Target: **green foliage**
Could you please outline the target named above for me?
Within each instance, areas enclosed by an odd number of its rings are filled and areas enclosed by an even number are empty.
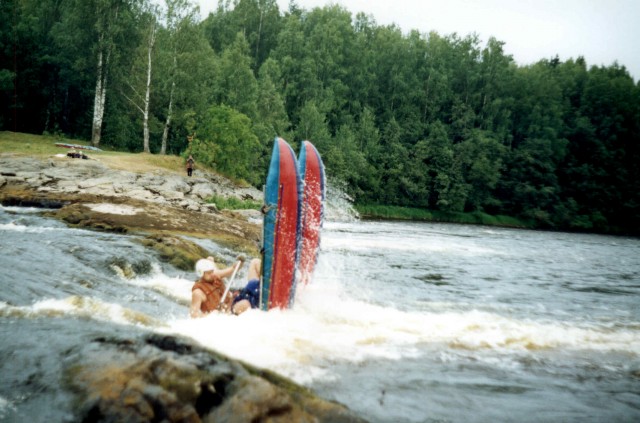
[[[370,219],[384,219],[403,220],[456,223],[465,224],[478,224],[490,226],[498,226],[520,228],[531,228],[535,227],[534,222],[501,215],[491,215],[480,212],[467,213],[438,211],[407,207],[375,205],[364,205],[358,204],[356,209],[360,216]]]
[[[221,57],[219,70],[216,76],[216,97],[218,103],[225,104],[233,108],[250,117],[255,117],[257,113],[256,106],[258,90],[258,85],[251,67],[251,59],[249,56],[249,47],[243,34],[238,33],[232,45],[225,49]]]
[[[467,139],[454,146],[455,154],[460,165],[463,178],[467,186],[468,192],[464,209],[472,211],[490,209],[496,206],[492,194],[500,179],[503,166],[503,159],[507,152],[505,147],[492,137],[492,133],[479,130],[472,130]]]
[[[262,205],[260,202],[249,200],[243,200],[233,196],[229,197],[225,197],[217,195],[215,195],[208,199],[207,198],[207,203],[212,203],[216,205],[218,209],[239,210],[259,210]]]
[[[257,138],[252,132],[250,119],[245,115],[227,106],[214,106],[209,109],[205,115],[197,130],[198,136],[192,141],[190,154],[192,154],[195,160],[213,168],[221,173],[236,179],[242,179],[254,184],[260,184],[264,175],[254,168],[254,164],[260,154],[260,145]]]

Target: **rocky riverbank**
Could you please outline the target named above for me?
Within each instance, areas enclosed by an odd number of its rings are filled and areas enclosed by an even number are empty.
[[[225,197],[233,196],[243,199],[261,200],[261,192],[251,187],[237,187],[230,181],[217,175],[197,170],[191,178],[158,168],[144,173],[116,169],[96,160],[85,160],[54,156],[45,159],[5,154],[0,157],[0,201],[5,205],[18,205],[54,208],[49,214],[74,226],[125,233],[131,232],[147,234],[147,243],[158,250],[177,267],[186,270],[192,268],[193,262],[206,253],[195,244],[184,240],[181,235],[208,238],[254,255],[259,249],[260,233],[259,221],[250,218],[259,218],[259,212],[249,211],[244,213],[218,210],[217,206],[204,201],[214,195]]]
[[[248,422],[253,421],[289,422],[358,422],[362,420],[342,405],[319,398],[310,391],[272,373],[246,365],[203,348],[186,339],[148,334],[130,338],[95,338],[66,352],[61,389],[74,394],[78,421]],[[0,157],[0,201],[5,205],[47,207],[49,215],[70,225],[98,230],[142,234],[144,244],[159,251],[163,259],[182,269],[192,270],[194,260],[210,253],[187,239],[191,237],[209,238],[252,255],[259,249],[260,238],[259,213],[243,214],[221,210],[205,201],[214,194],[261,201],[262,193],[252,188],[238,187],[220,176],[199,171],[191,178],[160,169],[150,170],[139,173],[115,168],[97,160],[85,160],[54,156],[43,159],[3,153]]]

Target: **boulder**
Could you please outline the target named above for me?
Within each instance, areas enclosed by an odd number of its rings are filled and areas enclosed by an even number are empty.
[[[198,183],[192,187],[190,193],[193,196],[199,199],[204,200],[211,198],[215,194],[215,190],[213,188],[212,184],[208,183]]]
[[[101,185],[107,185],[112,186],[114,180],[109,176],[103,176],[98,178],[92,178],[84,180],[78,182],[78,187],[81,189],[87,189],[95,187]]]
[[[137,181],[138,185],[146,187],[152,186],[159,186],[165,183],[166,179],[164,176],[152,173],[144,173],[146,174],[141,174]]]
[[[342,405],[321,399],[308,390],[274,374],[244,366],[226,357],[177,337],[149,334],[136,339],[97,338],[70,351],[65,361],[65,388],[76,394],[76,420],[104,422],[120,421],[135,422],[161,421],[166,422],[252,422],[256,421],[287,422],[364,422]]]
[[[188,193],[192,190],[191,185],[184,181],[184,177],[173,176],[169,176],[161,187],[161,190],[166,191],[173,191],[178,192],[184,194]]]

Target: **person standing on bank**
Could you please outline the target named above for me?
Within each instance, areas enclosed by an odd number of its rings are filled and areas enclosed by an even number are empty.
[[[238,262],[224,269],[218,269],[213,258],[213,257],[198,260],[195,267],[195,271],[199,278],[192,288],[192,299],[190,309],[190,316],[193,318],[202,317],[214,311],[219,310],[227,313],[230,310],[233,303],[234,296],[229,294],[222,305],[221,301],[225,291],[225,284],[221,279],[232,275],[236,266],[241,267],[244,262],[244,257],[239,255]]]
[[[193,155],[189,155],[189,158],[187,159],[186,166],[187,173],[190,178],[192,175],[193,170],[195,161],[192,156]]]

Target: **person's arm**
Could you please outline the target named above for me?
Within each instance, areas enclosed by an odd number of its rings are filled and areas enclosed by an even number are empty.
[[[220,278],[225,278],[232,275],[237,265],[238,269],[243,265],[244,261],[244,257],[240,256],[239,256],[237,261],[235,262],[230,266],[224,269],[219,269],[214,271],[214,274]]]
[[[232,275],[233,272],[237,264],[237,262],[233,264],[233,265],[223,269],[219,269],[214,271],[214,274],[220,278],[225,278],[231,275]]]
[[[190,317],[193,318],[204,317],[204,312],[203,314],[201,310],[201,306],[202,302],[206,300],[205,294],[199,289],[195,289],[192,293],[192,298],[190,310]]]
[[[255,258],[250,261],[249,266],[249,270],[247,276],[247,280],[249,281],[253,279],[260,279],[261,269],[261,260],[256,258]]]

